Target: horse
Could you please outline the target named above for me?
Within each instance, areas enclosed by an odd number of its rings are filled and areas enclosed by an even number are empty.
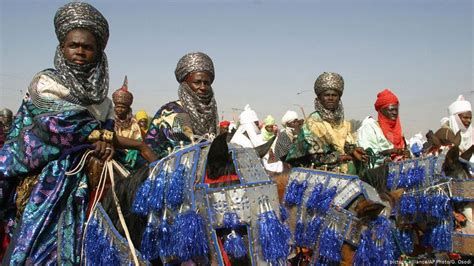
[[[239,185],[239,180],[225,178],[238,174],[242,176],[251,172],[242,172],[241,166],[236,167],[236,163],[239,164],[239,158],[236,158],[236,151],[242,151],[245,156],[258,158],[252,149],[243,149],[236,147],[229,148],[226,133],[218,136],[210,143],[200,144],[203,149],[208,147],[205,162],[205,179],[210,182],[205,186],[216,189]],[[354,221],[357,221],[358,232],[356,238],[360,238],[360,228],[364,227],[371,221],[375,220],[384,209],[389,209],[400,195],[400,191],[389,193],[383,195],[384,200],[378,197],[378,192],[365,182],[361,183],[355,176],[351,176],[350,179],[353,183],[363,187],[371,191],[376,200],[371,199],[362,193],[358,193],[355,197],[348,202],[344,211],[339,206],[337,211],[351,217],[354,216]],[[147,179],[149,170],[144,167],[127,178],[121,179],[116,183],[115,188],[122,211],[127,224],[132,241],[136,247],[140,246],[142,236],[145,230],[148,218],[132,213],[131,206],[137,191],[142,183]],[[284,191],[287,189],[291,174],[300,171],[306,172],[314,174],[319,172],[309,169],[295,169],[271,178],[267,176],[269,183],[273,184],[277,189],[274,190],[275,198],[278,194],[278,202],[272,209],[279,214],[278,203],[284,204]],[[110,219],[119,232],[123,235],[124,231],[119,221],[114,199],[112,192],[110,190],[103,199],[102,204]],[[351,264],[355,249],[352,245],[344,243],[342,247],[342,263],[346,265]],[[297,215],[295,210],[289,212],[289,218],[286,222],[292,232],[295,228],[297,220]],[[253,163],[251,170],[261,173],[265,173],[262,165]],[[239,265],[251,264],[250,257],[248,261],[237,261]],[[159,259],[152,261],[152,264],[160,265]],[[222,179],[221,182],[213,182],[220,179]],[[211,263],[217,263],[213,259]],[[355,228],[356,222],[353,223]]]

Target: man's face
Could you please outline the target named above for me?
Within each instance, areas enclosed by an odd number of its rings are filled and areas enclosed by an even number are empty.
[[[334,90],[327,90],[321,93],[317,96],[320,100],[320,101],[324,108],[332,111],[336,110],[339,104],[340,100],[340,95],[338,91]]]
[[[471,111],[467,111],[459,114],[458,115],[463,125],[467,128],[471,123],[472,118],[472,114]]]
[[[381,113],[386,117],[391,120],[395,121],[398,117],[399,109],[399,105],[397,104],[391,104],[386,107],[381,109]]]
[[[145,118],[143,118],[138,121],[138,125],[142,128],[147,128],[148,124],[148,120]]]
[[[126,105],[118,103],[116,105],[115,103],[114,109],[115,113],[118,118],[122,120],[126,119],[127,116],[130,110],[130,108]]]
[[[199,72],[194,72],[188,75],[185,80],[188,85],[195,93],[202,94],[206,94],[209,89],[211,85],[211,80],[208,73],[207,72],[203,72],[197,71]]]
[[[90,31],[83,29],[76,29],[69,31],[61,47],[63,53],[65,57],[68,61],[79,65],[83,65],[95,62],[97,54],[97,49],[98,49],[96,40],[94,36]]]
[[[274,125],[265,125],[265,130],[268,132],[273,132]]]
[[[219,128],[220,134],[227,133],[229,130],[228,131],[229,127],[227,126],[220,126]]]
[[[303,123],[303,120],[301,119],[295,119],[286,123],[286,127],[295,129],[301,127]]]
[[[3,127],[5,133],[9,131],[11,127],[12,121],[12,117],[8,116],[0,116],[0,121]]]

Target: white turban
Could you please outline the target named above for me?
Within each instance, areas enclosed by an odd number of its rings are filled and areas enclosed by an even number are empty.
[[[472,111],[470,102],[465,100],[463,96],[464,95],[459,95],[456,101],[451,104],[448,108],[449,115],[453,115],[469,111]]]
[[[284,115],[281,120],[281,123],[285,128],[287,123],[299,118],[297,112],[290,110],[284,114]]]
[[[456,101],[451,104],[448,108],[449,116],[449,126],[455,135],[459,130],[461,133],[461,140],[460,148],[463,152],[472,146],[473,142],[473,130],[472,123],[466,128],[463,124],[459,117],[459,114],[468,111],[472,111],[470,102],[466,101],[462,95],[459,95]]]
[[[244,111],[239,115],[239,118],[240,124],[249,124],[258,121],[258,118],[256,112],[252,110],[248,104],[244,107]]]

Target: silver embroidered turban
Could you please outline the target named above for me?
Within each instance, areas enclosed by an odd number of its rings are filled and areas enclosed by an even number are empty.
[[[107,43],[109,36],[109,28],[108,23],[104,16],[95,8],[89,4],[81,2],[71,2],[58,9],[54,18],[55,32],[60,43],[63,42],[68,32],[74,29],[81,28],[87,29],[93,33],[101,49],[104,49]]]
[[[342,76],[337,73],[329,72],[325,72],[319,76],[316,80],[314,86],[314,90],[317,96],[318,95],[327,90],[334,90],[338,91],[341,95],[343,94],[344,86],[344,81],[342,77]]]
[[[215,76],[213,62],[209,56],[201,52],[195,52],[193,53],[189,53],[183,56],[179,61],[177,65],[175,70],[175,74],[177,81],[181,83],[181,82],[185,80],[186,76],[191,73],[194,72],[204,71],[209,73],[212,84]]]

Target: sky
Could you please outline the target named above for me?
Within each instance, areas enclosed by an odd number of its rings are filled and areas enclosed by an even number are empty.
[[[267,1],[263,0],[245,1],[192,1],[99,0],[87,2],[93,5],[107,18],[110,28],[110,37],[105,51],[109,60],[110,80],[109,96],[121,86],[125,75],[128,75],[129,89],[134,95],[133,111],[144,109],[152,116],[163,104],[177,99],[178,84],[174,75],[174,70],[179,59],[188,52],[202,51],[213,59],[216,75],[213,87],[220,117],[226,119],[235,119],[247,103],[255,110],[262,121],[270,113],[278,122],[287,110],[304,111],[307,115],[314,110],[314,81],[321,72],[336,72],[344,76],[345,88],[342,98],[346,119],[364,119],[367,115],[377,116],[373,106],[377,93],[388,87],[399,97],[402,128],[407,138],[416,133],[439,128],[439,120],[447,114],[447,108],[461,93],[472,102],[474,95],[473,48],[474,0],[361,0]],[[33,76],[43,69],[53,67],[53,57],[58,42],[54,32],[53,18],[58,8],[69,1],[0,0],[0,108],[6,107],[16,111]]]

